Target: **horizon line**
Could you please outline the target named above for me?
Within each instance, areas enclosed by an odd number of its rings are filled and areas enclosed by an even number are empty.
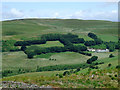
[[[23,18],[19,19],[21,18],[17,19],[13,19],[5,20],[0,20],[1,21],[11,21],[20,20],[33,19],[51,19],[52,20],[53,19],[64,20],[68,19],[66,20],[92,20],[101,21],[105,21],[116,22],[120,22],[120,21],[115,21],[107,20],[95,19],[79,19],[75,18],[77,19],[71,18],[36,18],[32,17],[34,18]]]

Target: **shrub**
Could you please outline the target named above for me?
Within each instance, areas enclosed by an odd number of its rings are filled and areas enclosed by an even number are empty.
[[[96,62],[95,65],[98,65],[100,63]]]
[[[70,75],[70,72],[69,71],[65,71],[63,74],[63,76],[68,75]]]
[[[32,59],[35,54],[32,52],[31,52],[27,54],[27,57],[30,59]]]
[[[92,56],[91,58],[87,60],[87,63],[90,64],[94,61],[96,61],[98,58],[98,56]]]
[[[112,75],[109,75],[109,77],[112,77]]]
[[[99,64],[104,64],[104,62],[100,62]]]
[[[80,70],[80,68],[77,68],[77,72],[81,71]]]
[[[109,57],[110,58],[114,57],[114,55],[112,54],[110,54]]]
[[[112,81],[113,80],[117,79],[115,77],[111,77]]]
[[[96,66],[95,69],[98,69],[98,66]]]
[[[97,39],[97,36],[93,33],[88,33],[88,36],[92,38],[93,39]]]
[[[59,74],[56,74],[56,76],[59,76]]]
[[[109,67],[113,64],[108,64],[108,68]]]
[[[59,74],[59,78],[63,78],[63,75]]]
[[[95,69],[95,67],[94,66],[90,66],[90,68]]]
[[[116,68],[120,68],[120,65],[117,65]]]
[[[116,77],[119,75],[116,75],[118,74],[114,75]]]

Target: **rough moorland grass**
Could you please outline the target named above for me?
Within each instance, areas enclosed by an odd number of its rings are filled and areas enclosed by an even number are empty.
[[[10,38],[19,40],[23,37],[31,38],[32,37],[37,37],[35,36],[49,33],[73,33],[79,35],[79,37],[82,37],[86,39],[84,40],[91,40],[89,39],[91,38],[87,37],[87,33],[92,32],[96,33],[99,36],[106,41],[111,39],[112,41],[116,41],[118,33],[117,24],[118,26],[117,22],[104,21],[94,20],[84,20],[70,19],[66,19],[62,20],[58,19],[27,19],[23,20],[19,20],[9,21],[4,21],[2,22],[3,34],[3,39],[8,39]],[[7,37],[9,36],[5,34],[7,33],[5,32],[12,31],[15,30],[13,31],[17,33],[18,32],[20,33],[16,35],[9,35],[10,36],[12,37]],[[106,38],[104,38],[105,36]],[[107,37],[106,36],[107,34]]]
[[[103,70],[90,71],[88,74],[88,72],[84,74],[81,73],[77,74],[72,74],[68,76],[64,76],[63,78],[60,78],[52,74],[56,74],[56,72],[50,72],[52,71],[47,72],[33,73],[24,74],[8,77],[3,78],[2,80],[5,81],[16,81],[32,84],[36,84],[40,86],[45,85],[45,86],[49,85],[53,87],[70,88],[118,88],[118,81],[117,83],[118,77],[115,77],[115,75],[119,76],[117,74],[118,70],[114,68],[115,69],[109,68],[109,69]],[[47,74],[49,74],[52,76],[47,76]],[[58,72],[58,73],[62,73],[60,72],[62,71]],[[92,78],[93,73],[94,75]],[[111,78],[110,76],[111,74]]]

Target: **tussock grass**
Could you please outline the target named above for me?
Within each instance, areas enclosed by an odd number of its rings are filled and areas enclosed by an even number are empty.
[[[104,70],[91,71],[88,73],[82,74],[84,73],[78,74],[74,74],[67,76],[62,77],[64,78],[60,78],[54,75],[53,74],[55,74],[56,72],[51,72],[52,71],[47,72],[35,73],[31,73],[25,74],[14,76],[3,78],[3,81],[17,81],[26,83],[31,84],[36,84],[40,86],[45,85],[45,86],[49,85],[53,87],[54,89],[54,87],[67,88],[118,88],[118,81],[117,83],[118,77],[115,77],[115,75],[117,75],[118,70],[116,69],[110,69],[112,68]],[[43,74],[45,74],[49,74],[52,76],[49,76]],[[62,73],[60,72],[56,71],[58,72],[57,73]],[[109,74],[111,74],[111,78],[110,76]],[[94,75],[94,77],[91,76]],[[53,73],[52,74],[52,75],[50,74]]]

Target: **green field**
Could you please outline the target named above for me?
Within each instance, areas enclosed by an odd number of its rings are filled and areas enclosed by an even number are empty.
[[[52,47],[57,46],[64,47],[64,45],[58,41],[47,41],[46,44],[44,44],[32,45],[30,46],[34,46],[45,47]]]
[[[82,55],[78,53],[72,52],[55,53],[42,54],[37,56],[33,59],[28,59],[26,55],[22,52],[21,51],[19,52],[3,52],[3,59],[2,64],[3,62],[2,66],[3,64],[3,70],[10,70],[10,69],[14,70],[18,70],[20,68],[24,68],[28,69],[35,70],[37,66],[43,67],[44,66],[58,65],[69,64],[73,64],[84,63],[86,62],[88,58],[91,58],[88,56]],[[98,56],[99,59],[104,58],[108,58],[111,53],[112,52],[107,53],[94,53],[92,54]],[[56,59],[56,61],[50,61],[49,58],[54,59]],[[117,56],[117,51],[113,53],[113,54]]]
[[[17,41],[41,39],[40,36],[44,34],[54,33],[65,34],[70,33],[78,35],[80,38],[84,38],[87,41],[92,40],[94,40],[86,35],[90,32],[96,33],[95,34],[104,41],[110,41],[117,42],[118,40],[118,23],[116,22],[107,21],[99,20],[87,20],[67,19],[25,19],[23,20],[19,20],[3,21],[2,24],[2,39],[5,40],[17,40]],[[58,74],[63,74],[64,71],[54,71],[34,72],[28,73],[12,76],[5,77],[4,76],[3,81],[19,81],[27,83],[36,84],[40,86],[43,85],[49,85],[57,87],[67,87],[71,88],[81,87],[79,88],[85,87],[89,87],[93,88],[93,86],[98,87],[106,87],[110,88],[113,87],[117,87],[117,81],[109,81],[111,80],[109,76],[107,76],[107,73],[113,72],[112,73],[116,74],[117,72],[116,66],[118,65],[118,49],[113,52],[99,53],[91,52],[93,57],[94,56],[98,56],[98,60],[94,62],[104,62],[104,64],[96,65],[100,68],[98,69],[93,69],[92,68],[91,73],[88,73],[89,68],[87,68],[83,69],[78,72],[68,76],[64,76],[63,78],[60,78],[54,75]],[[50,53],[45,54],[37,55],[32,59],[28,59],[26,54],[22,51],[17,51],[15,52],[3,52],[2,55],[2,70],[10,70],[15,71],[19,69],[19,68],[23,69],[27,69],[33,71],[35,71],[38,66],[41,67],[49,66],[62,65],[69,65],[84,64],[91,56],[86,56],[79,53],[73,52]],[[41,44],[33,45],[31,46],[46,47],[52,47],[57,46],[64,47],[64,45],[58,41],[47,41],[47,43],[45,44]],[[88,78],[93,74],[90,74],[97,71],[99,73],[100,77],[101,78],[94,79]],[[110,58],[109,57],[110,53],[111,54],[112,54],[116,57]],[[103,77],[102,73],[100,72],[104,72],[105,76]],[[108,67],[108,64],[112,64],[111,67]],[[83,44],[73,44],[76,45],[85,45]],[[110,84],[107,86],[103,86],[108,84],[106,84],[106,83]],[[52,59],[56,59],[56,61],[54,60],[49,60]],[[64,84],[60,84],[61,81]],[[97,84],[101,83],[100,86]],[[74,83],[75,85],[77,87],[74,87]],[[105,78],[105,82],[103,81]],[[96,83],[97,85],[93,84]]]
[[[11,69],[16,70],[16,69],[18,70],[20,68],[32,69],[32,70],[36,69],[37,66],[41,66],[39,67],[46,66],[56,65],[69,64],[75,64],[87,62],[85,61],[90,57],[82,55],[78,53],[71,52],[57,53],[51,53],[51,54],[49,53],[45,55],[40,55],[38,56],[42,58],[40,58],[28,59],[26,55],[22,52],[6,52],[4,53],[3,54],[3,70],[7,70],[5,69],[9,70]],[[56,59],[56,61],[50,61],[49,58]],[[49,57],[47,56],[48,54],[49,56]]]

